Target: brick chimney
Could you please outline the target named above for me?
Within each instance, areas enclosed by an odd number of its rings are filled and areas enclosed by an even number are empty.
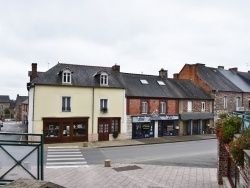
[[[218,69],[224,69],[224,66],[218,66]]]
[[[120,72],[120,65],[114,64],[116,65],[112,66],[113,71],[118,72]]]
[[[238,68],[236,67],[228,69],[234,73],[237,73],[238,72]]]
[[[32,69],[31,76],[31,80],[35,79],[37,76],[37,63],[32,63]]]
[[[163,69],[163,67],[159,72],[159,76],[160,76],[165,79],[169,78],[168,77],[168,71]]]
[[[173,75],[173,79],[178,79],[178,75],[180,75],[178,73],[174,73]]]

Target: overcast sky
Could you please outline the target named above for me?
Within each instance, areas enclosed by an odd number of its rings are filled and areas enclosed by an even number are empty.
[[[0,60],[1,64],[0,83],[0,95],[9,95],[11,99],[16,99],[17,94],[23,96],[28,95],[26,84],[29,80],[28,73],[33,62],[38,63],[38,71],[45,71],[52,67],[58,62],[64,63],[112,67],[115,64],[121,65],[121,72],[138,73],[157,75],[161,68],[168,70],[169,77],[172,78],[174,73],[178,73],[185,64],[202,63],[209,67],[223,66],[227,69],[238,66],[238,70],[246,72],[250,67],[250,0],[235,1],[227,0],[107,0],[44,0],[40,1],[22,0],[0,0]]]

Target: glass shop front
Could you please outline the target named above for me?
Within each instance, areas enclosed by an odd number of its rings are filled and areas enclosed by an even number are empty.
[[[132,117],[132,139],[147,138],[154,137],[154,126],[153,122],[150,121],[150,117]]]

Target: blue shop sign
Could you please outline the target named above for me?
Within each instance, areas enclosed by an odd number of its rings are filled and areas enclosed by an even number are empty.
[[[140,123],[146,122],[150,122],[150,117],[143,116],[139,116],[137,117],[132,117],[132,121],[133,123],[137,123],[142,122]]]

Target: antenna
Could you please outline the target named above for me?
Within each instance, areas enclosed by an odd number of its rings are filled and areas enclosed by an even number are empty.
[[[48,70],[49,68],[49,62],[48,64]]]

